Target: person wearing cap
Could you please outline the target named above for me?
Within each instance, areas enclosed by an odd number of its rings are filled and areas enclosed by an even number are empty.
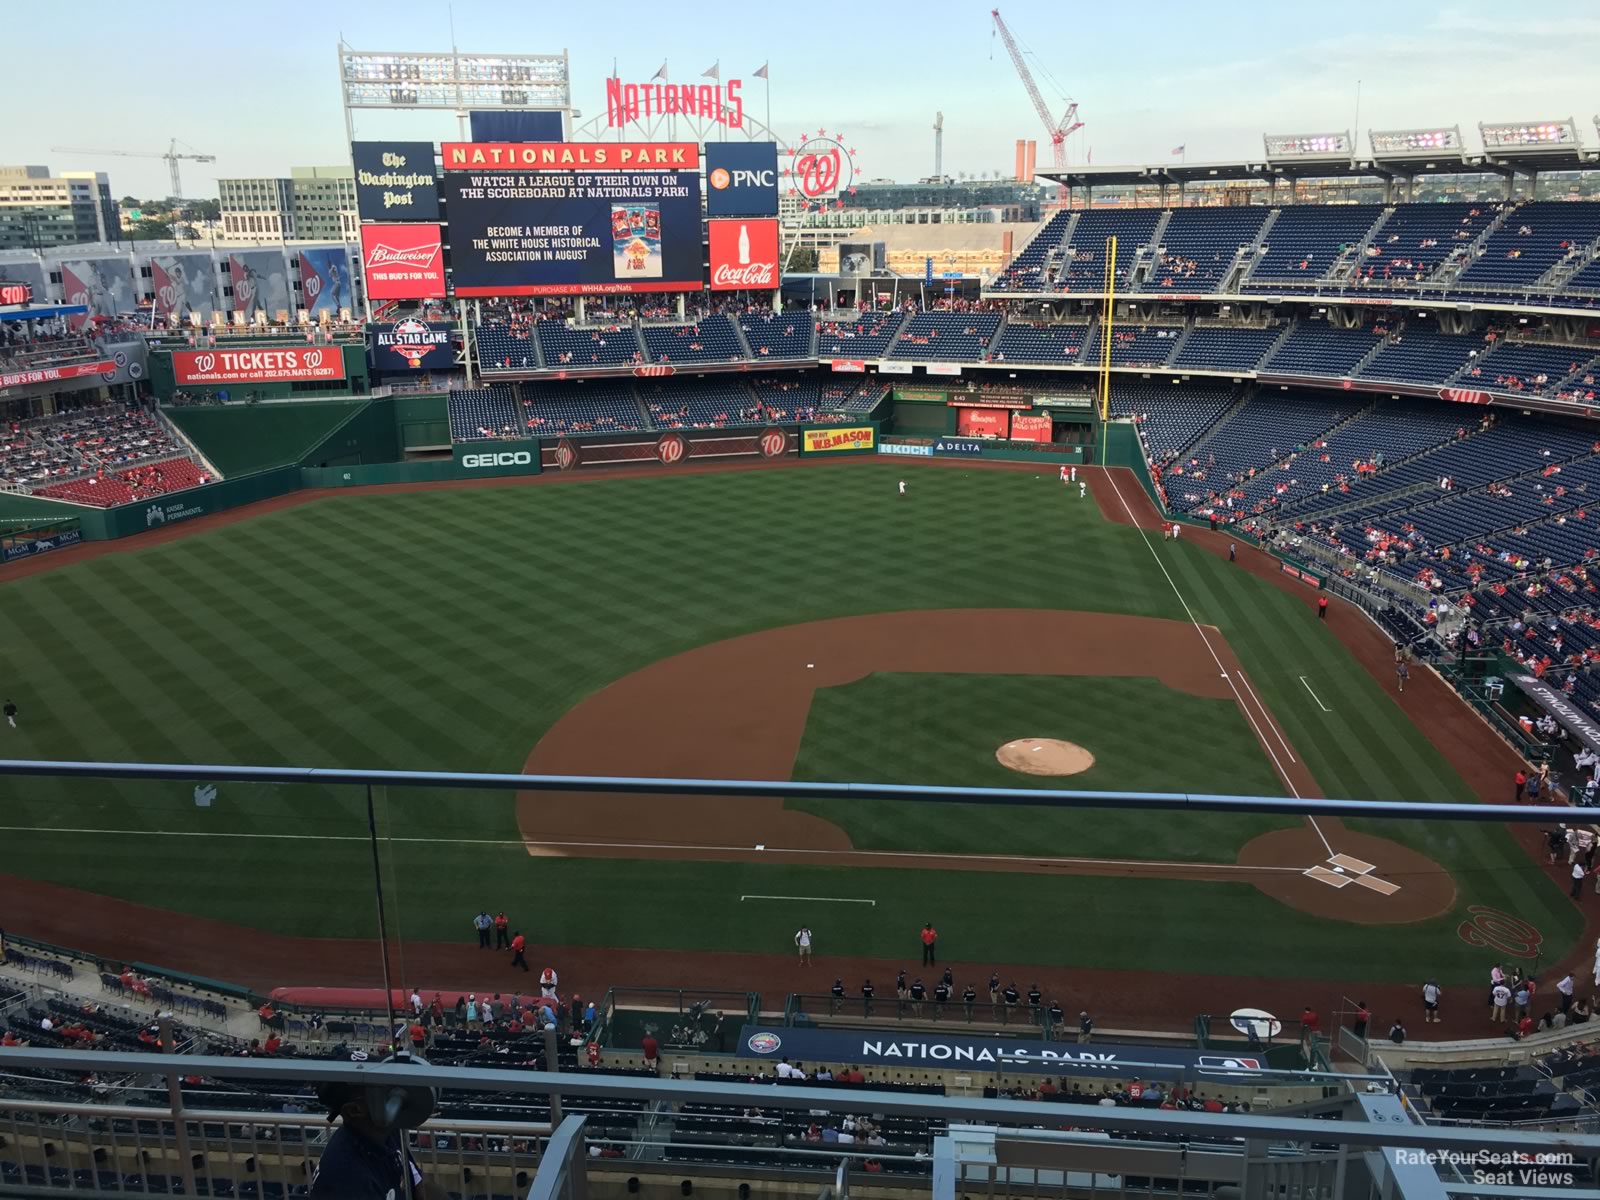
[[[391,1113],[374,1108],[373,1090],[343,1081],[325,1083],[317,1091],[319,1102],[327,1109],[329,1123],[340,1119],[340,1127],[330,1136],[313,1175],[309,1191],[310,1200],[355,1200],[368,1197],[378,1200],[405,1195],[404,1171],[411,1171],[411,1195],[418,1200],[437,1200],[439,1193],[429,1189]]]

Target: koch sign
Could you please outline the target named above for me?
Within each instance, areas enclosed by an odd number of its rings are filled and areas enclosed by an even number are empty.
[[[726,142],[708,142],[705,147],[707,212],[709,216],[738,216],[775,217],[778,213],[778,178],[777,145],[771,142],[746,143]]]
[[[180,385],[197,385],[294,381],[343,380],[345,375],[342,351],[336,347],[304,349],[175,351],[172,355],[175,382]]]
[[[887,1065],[935,1068],[947,1066],[979,1071],[1060,1074],[1093,1073],[1118,1078],[1176,1078],[1187,1073],[1218,1076],[1254,1074],[1267,1066],[1259,1056],[1215,1054],[1157,1046],[1101,1044],[1082,1045],[1034,1040],[987,1038],[928,1032],[906,1033],[750,1026],[741,1029],[738,1053],[741,1058],[837,1065]]]

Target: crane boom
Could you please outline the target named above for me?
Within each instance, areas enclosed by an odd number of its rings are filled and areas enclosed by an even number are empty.
[[[1071,133],[1082,127],[1082,122],[1077,120],[1078,104],[1073,100],[1059,121],[1054,119],[1035,82],[1021,50],[1001,16],[999,9],[991,9],[992,20],[1010,56],[1014,66],[1033,104],[1051,139],[1053,164],[1057,168],[1065,167],[1065,140]]]
[[[168,151],[159,153],[145,152],[132,152],[123,150],[52,147],[52,152],[146,158],[160,158],[168,163],[173,198],[182,198],[181,179],[178,164],[180,159],[204,163],[216,162],[215,155],[195,153],[180,153],[176,150],[177,142],[175,138],[170,142]]]

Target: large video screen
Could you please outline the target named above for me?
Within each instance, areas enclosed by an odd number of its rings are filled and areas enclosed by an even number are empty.
[[[444,146],[441,192],[446,204],[454,292],[461,296],[630,293],[701,289],[703,282],[698,147],[693,144],[576,143],[484,144],[449,143]]]

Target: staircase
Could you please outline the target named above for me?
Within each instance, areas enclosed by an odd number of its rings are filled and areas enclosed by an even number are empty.
[[[1065,248],[1072,244],[1081,211],[1077,210],[1072,213],[1057,244],[1049,250],[1041,267],[1041,279],[1040,290],[1049,290],[1053,288],[1057,278],[1056,273],[1064,259]]]
[[[1183,331],[1175,342],[1163,364],[1163,367],[1175,362],[1190,334],[1195,327],[1194,322],[1186,322]]]
[[[1456,280],[1465,269],[1478,258],[1489,237],[1503,227],[1510,216],[1518,210],[1517,206],[1509,206],[1495,217],[1466,248],[1466,253],[1457,258],[1447,260],[1427,283],[1448,284]]]
[[[998,346],[1006,327],[1007,322],[1005,314],[1002,312],[1000,321],[992,338],[985,348],[984,361],[993,361]]]
[[[1374,360],[1377,354],[1403,333],[1404,327],[1403,323],[1378,340],[1360,360],[1350,368],[1344,378],[1355,378]]]
[[[749,343],[740,320],[734,317],[730,317],[729,322],[732,326],[743,357],[747,360],[753,360],[755,356]]]
[[[1209,426],[1204,429],[1186,446],[1182,448],[1174,458],[1173,462],[1183,462],[1200,454],[1232,420],[1244,406],[1254,389],[1253,385],[1243,388],[1232,404],[1220,414]]]
[[[1536,282],[1535,287],[1559,292],[1563,285],[1592,261],[1596,254],[1600,252],[1600,238],[1583,247],[1569,252],[1567,256],[1553,266]]]
[[[1164,256],[1161,250],[1166,229],[1172,217],[1172,210],[1168,209],[1163,211],[1158,223],[1145,246],[1140,248],[1149,252],[1136,257],[1134,266],[1130,269],[1128,290],[1134,292],[1142,290],[1142,286],[1155,272]]]
[[[1249,249],[1248,256],[1236,271],[1223,281],[1222,291],[1226,292],[1239,290],[1244,281],[1252,274],[1256,264],[1260,261],[1262,247],[1268,245],[1271,231],[1282,210],[1278,208],[1274,208],[1269,211],[1267,219],[1257,234]]]
[[[1368,250],[1396,210],[1392,207],[1387,207],[1382,213],[1355,248],[1352,262],[1341,259],[1332,272],[1333,281],[1348,282],[1352,276],[1359,274],[1362,264],[1366,259]]]
[[[1286,323],[1284,328],[1277,339],[1250,369],[1259,373],[1285,343],[1291,335],[1298,324],[1297,320],[1292,319]]]

